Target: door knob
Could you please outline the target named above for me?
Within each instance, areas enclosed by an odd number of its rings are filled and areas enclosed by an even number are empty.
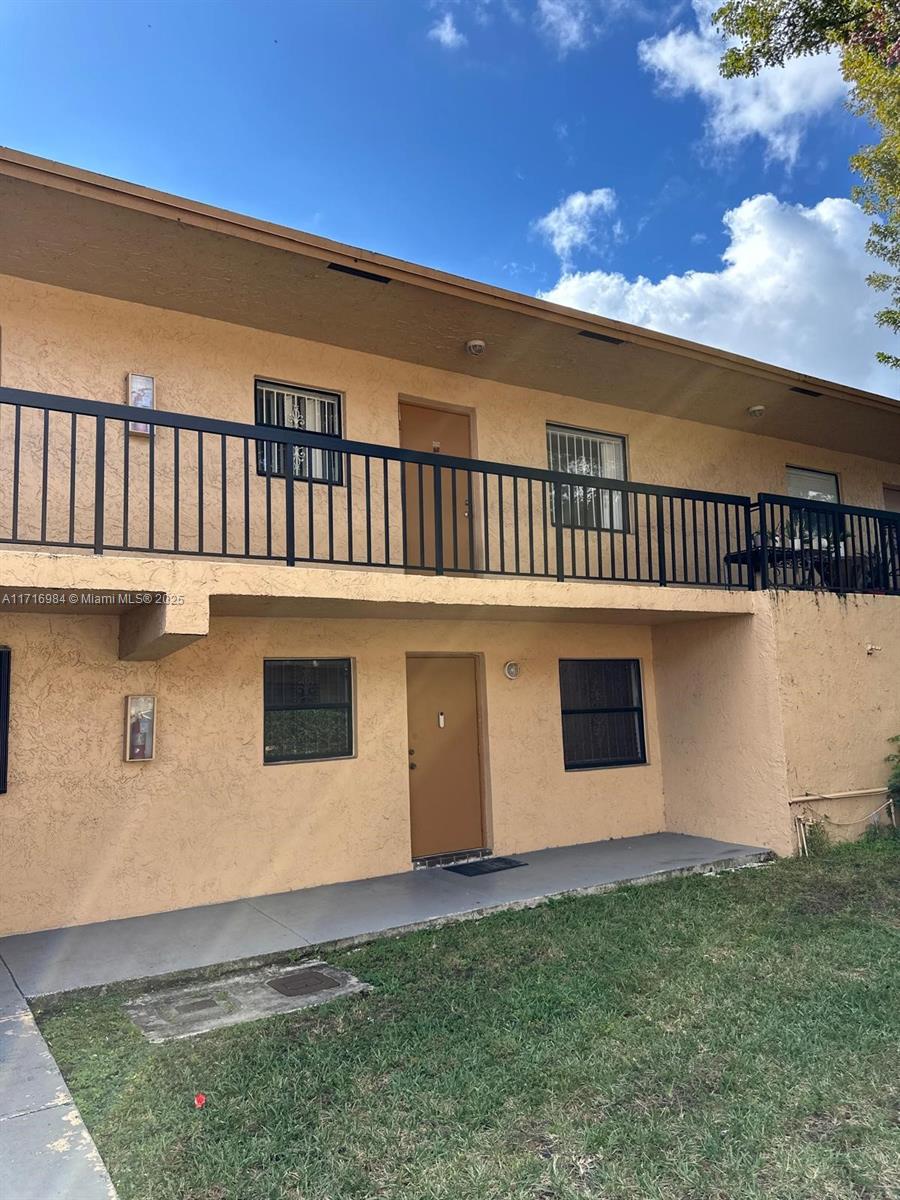
[[[409,764],[409,768],[411,771],[416,769],[418,765],[414,762],[410,762]]]

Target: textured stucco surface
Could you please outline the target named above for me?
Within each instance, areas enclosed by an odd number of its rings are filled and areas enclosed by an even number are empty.
[[[783,715],[789,786],[792,797],[852,792],[885,787],[888,769],[883,759],[891,748],[886,739],[900,732],[900,598],[885,596],[855,596],[844,598],[801,593],[779,593],[773,603],[780,699]],[[867,812],[865,805],[851,799],[828,806],[836,820],[850,820]]]
[[[159,408],[241,421],[253,420],[253,380],[256,375],[345,393],[345,437],[391,445],[398,445],[398,396],[448,404],[474,411],[473,453],[480,458],[546,467],[545,423],[552,421],[627,435],[631,479],[750,495],[760,491],[784,492],[786,463],[838,472],[846,503],[882,506],[884,483],[900,482],[896,465],[745,432],[616,406],[613,393],[606,404],[510,385],[203,318],[0,276],[1,382],[6,385],[122,403],[125,373],[133,370],[155,375]],[[691,409],[690,388],[681,383],[685,413]]]
[[[886,737],[898,729],[896,689],[900,600],[880,596],[861,600],[513,579],[437,578],[374,570],[289,569],[275,564],[0,552],[0,588],[75,591],[80,599],[29,616],[0,607],[0,641],[15,649],[10,787],[2,807],[3,930],[9,932],[142,913],[403,870],[409,862],[404,654],[408,651],[477,653],[484,658],[488,825],[498,853],[669,829],[790,850],[789,796],[879,787]],[[472,410],[475,456],[545,467],[545,425],[551,421],[626,435],[631,479],[747,494],[784,490],[786,463],[838,472],[845,502],[880,507],[884,483],[899,483],[897,465],[614,405],[513,386],[193,316],[0,277],[0,384],[121,403],[129,369],[156,375],[158,407],[239,421],[252,421],[254,375],[344,392],[344,432],[350,438],[396,446],[399,397]],[[357,661],[359,757],[340,763],[261,766],[261,660],[265,655],[348,654]],[[567,774],[562,770],[556,660],[564,654],[639,656],[643,663],[651,763],[644,768]],[[146,690],[159,695],[158,757],[150,764],[121,763],[123,696]],[[181,595],[184,604],[153,614],[85,608],[83,595],[137,590]],[[75,486],[78,522],[92,522],[91,470],[85,458]],[[516,685],[503,679],[501,664],[512,657],[526,668]],[[51,440],[51,468],[64,467],[65,441]],[[133,473],[146,466],[147,444],[133,442]],[[9,449],[11,414],[0,412],[0,446]],[[9,478],[0,480],[0,514],[9,514]],[[132,528],[140,533],[140,491],[132,493]],[[111,476],[110,515],[115,529],[116,479]],[[26,453],[37,428],[23,432]]]
[[[792,849],[784,741],[779,703],[775,636],[767,594],[758,598],[755,617],[686,623],[675,629],[659,627],[652,632],[663,762],[667,828],[673,831],[739,839],[750,838],[782,854]]]
[[[0,641],[12,646],[14,656],[9,792],[2,807],[3,933],[67,925],[406,870],[410,864],[405,658],[407,652],[475,653],[483,660],[483,718],[489,734],[486,767],[487,817],[495,852],[506,853],[657,831],[664,827],[661,756],[657,735],[650,631],[646,627],[466,621],[215,619],[208,636],[157,662],[121,662],[116,616],[0,615]],[[339,762],[262,765],[262,659],[267,656],[350,655],[356,664],[357,757]],[[557,659],[567,655],[639,657],[643,664],[649,763],[642,767],[569,773],[563,771]],[[158,719],[156,759],[146,763],[122,763],[123,697],[136,691],[157,693]],[[522,663],[520,680],[507,681],[501,667],[510,658]]]

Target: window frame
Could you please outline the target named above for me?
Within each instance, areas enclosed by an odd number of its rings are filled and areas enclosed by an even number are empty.
[[[343,439],[345,394],[340,391],[275,380],[269,377],[255,376],[253,385],[254,393],[254,421],[257,426],[290,430],[288,424],[264,420],[263,409],[264,399],[260,394],[260,389],[295,393],[307,397],[335,402],[336,433],[315,432],[324,437]],[[286,478],[286,472],[281,464],[287,447],[285,443],[268,443],[263,440],[256,440],[256,474],[261,477]],[[336,450],[317,452],[332,455],[335,465],[333,478],[324,472],[312,474],[311,483],[346,487],[343,452]],[[294,465],[293,481],[306,483],[311,480],[308,469]],[[267,465],[267,451],[270,444],[273,448],[273,462],[270,470]]]
[[[831,503],[842,504],[840,477],[837,472],[807,467],[794,463],[785,463],[785,478],[787,495],[798,504],[809,503]],[[790,471],[803,472],[810,475],[826,476],[834,480],[836,500],[824,502],[805,497],[793,496],[790,492]]]
[[[647,750],[646,723],[642,660],[635,657],[600,658],[568,657],[558,659],[561,736],[564,770],[568,772],[617,769],[648,765],[649,761]],[[637,715],[637,722],[639,757],[625,761],[607,762],[596,760],[569,764],[566,759],[565,736],[565,717],[575,715],[615,714],[630,713]],[[636,670],[639,704],[628,706],[609,706],[594,708],[568,708],[564,706],[562,668],[563,663],[626,663],[633,664]]]
[[[356,674],[355,661],[351,656],[333,656],[275,657],[264,657],[263,662],[263,695],[262,760],[264,766],[340,761],[356,758],[357,754]],[[348,753],[271,758],[266,756],[265,733],[266,714],[271,711],[288,712],[314,711],[323,709],[347,710],[349,717],[349,749]],[[295,663],[310,664],[347,663],[349,675],[349,700],[345,703],[317,704],[311,705],[269,706],[266,702],[266,669],[268,664]]]
[[[621,482],[625,483],[629,482],[629,443],[627,435],[613,432],[569,425],[563,422],[548,420],[545,424],[545,441],[548,469],[559,474],[575,474],[575,472],[565,472],[551,465],[550,454],[550,432],[566,433],[621,443],[623,473]],[[611,519],[609,523],[600,521],[595,524],[569,519],[562,519],[561,528],[589,532],[630,533],[630,516],[627,498],[629,493],[623,490],[621,524],[617,524]],[[551,484],[551,526],[556,527],[555,484]],[[610,513],[612,518],[613,508],[613,500],[610,494]],[[602,517],[602,495],[601,497],[601,519]]]

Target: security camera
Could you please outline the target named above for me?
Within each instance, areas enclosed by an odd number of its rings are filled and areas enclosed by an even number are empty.
[[[468,354],[474,357],[481,357],[486,351],[486,344],[484,340],[479,338],[468,339],[465,345],[465,349]]]

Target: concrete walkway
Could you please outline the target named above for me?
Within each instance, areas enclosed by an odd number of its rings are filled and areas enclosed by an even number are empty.
[[[0,964],[0,1195],[7,1200],[115,1200],[116,1194],[105,1167],[29,1009],[8,971]]]
[[[437,868],[320,887],[233,902],[0,939],[0,955],[22,993],[29,997],[197,968],[297,948],[364,939],[473,916],[500,909],[536,903],[553,896],[602,890],[623,883],[740,865],[768,858],[766,849],[671,833],[662,833],[516,855],[527,867],[470,878]]]

